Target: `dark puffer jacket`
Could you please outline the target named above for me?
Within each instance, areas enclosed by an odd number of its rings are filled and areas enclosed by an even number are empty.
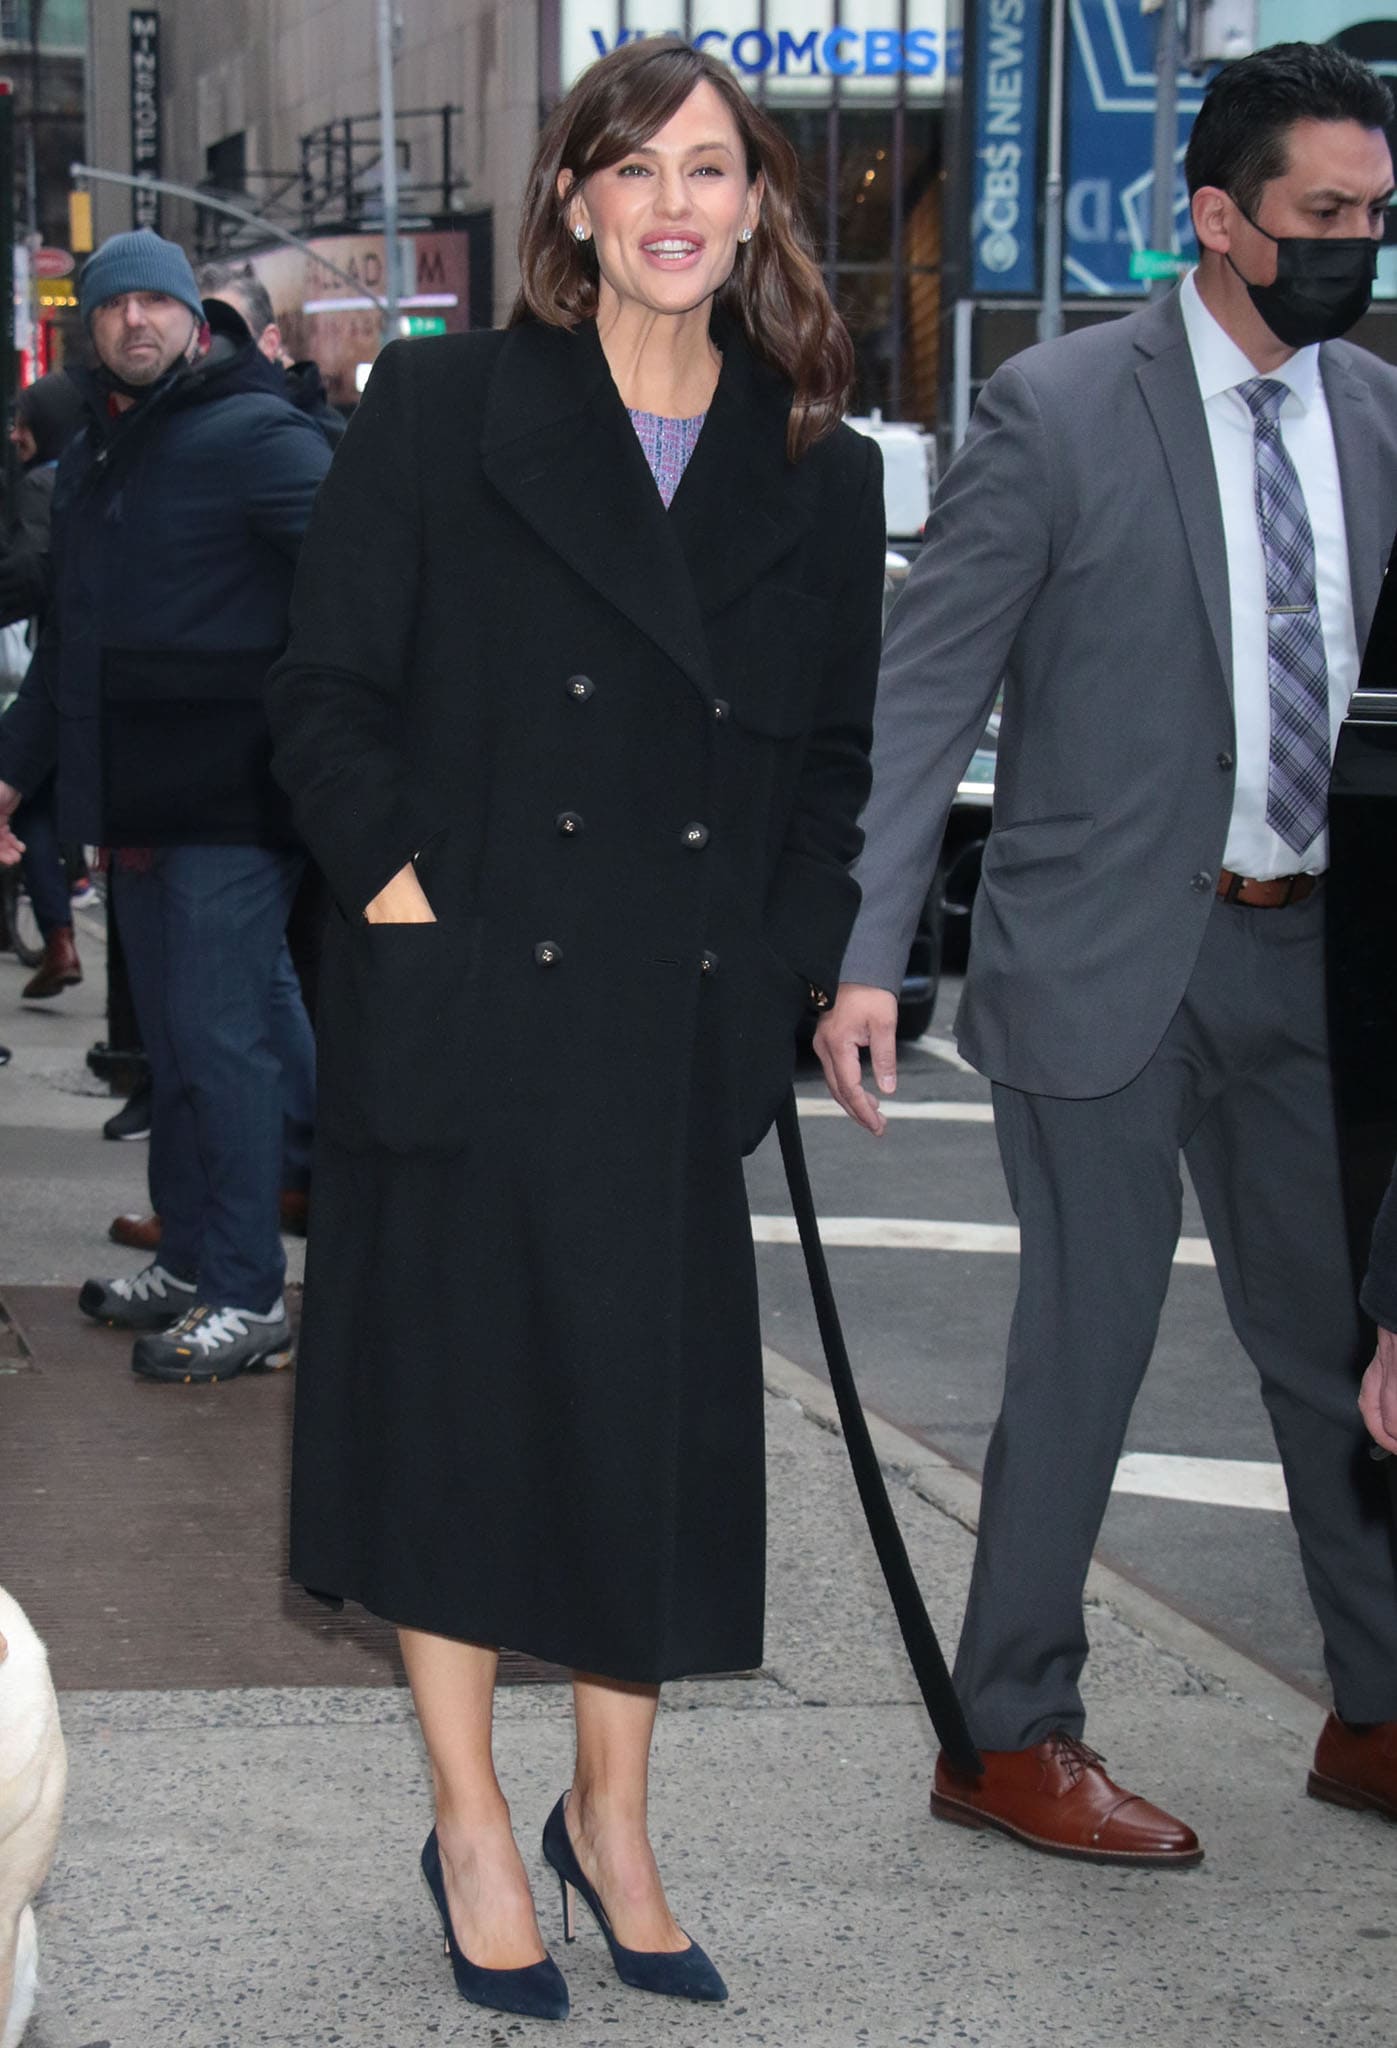
[[[262,705],[263,679],[284,643],[295,562],[315,493],[331,459],[323,434],[284,397],[281,374],[255,350],[220,337],[198,365],[173,371],[127,412],[114,415],[101,377],[76,372],[88,405],[88,422],[59,465],[53,505],[52,605],[40,653],[15,704],[0,723],[0,778],[27,792],[57,765],[60,832],[65,839],[116,846],[182,843],[284,843],[290,836],[286,807],[268,772],[270,748]]]

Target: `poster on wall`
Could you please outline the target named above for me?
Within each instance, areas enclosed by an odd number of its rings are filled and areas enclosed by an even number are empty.
[[[1137,0],[1071,0],[1068,93],[1068,153],[1063,290],[1072,295],[1138,296],[1148,288],[1130,277],[1131,255],[1150,246],[1153,193],[1154,68],[1158,15],[1142,16]],[[1258,0],[1258,48],[1286,40],[1334,41],[1397,83],[1397,19],[1366,0]],[[1202,96],[1202,82],[1186,71],[1179,74],[1178,170],[1173,200],[1176,251],[1191,259],[1196,253],[1181,167],[1188,136]],[[1397,249],[1386,249],[1380,258],[1377,297],[1397,297]]]
[[[332,403],[350,408],[361,392],[364,377],[382,345],[382,316],[378,305],[385,283],[385,251],[382,233],[329,236],[313,239],[307,250],[281,247],[252,256],[253,266],[271,296],[278,326],[292,358],[313,360],[319,365]],[[407,336],[465,332],[470,326],[471,230],[457,229],[406,234],[400,237],[401,316]],[[316,259],[320,254],[335,264],[338,276]]]
[[[131,174],[157,178],[161,175],[160,16],[157,9],[131,9],[129,16],[129,51]],[[157,190],[136,188],[132,194],[132,225],[161,232],[161,195]]]
[[[960,75],[960,30],[949,21],[946,0],[907,0],[904,17],[898,0],[846,0],[836,9],[823,0],[695,0],[561,0],[561,78],[565,89],[591,63],[621,43],[643,36],[679,35],[731,65],[746,87],[772,105],[828,104],[836,91],[842,102],[889,101],[901,86],[909,104],[938,103],[944,98],[947,78]]]

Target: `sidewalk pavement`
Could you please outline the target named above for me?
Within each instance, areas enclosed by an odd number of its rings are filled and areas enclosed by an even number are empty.
[[[893,1627],[824,1386],[772,1353],[767,1356],[771,1541],[766,1662],[758,1675],[667,1688],[656,1750],[652,1830],[676,1912],[722,1967],[733,1996],[725,2008],[689,2008],[622,1989],[591,1926],[566,1950],[537,1835],[569,1769],[568,1696],[559,1686],[519,1686],[498,1696],[498,1759],[550,1939],[572,1985],[573,2015],[565,2030],[481,2013],[456,1999],[416,1860],[430,1817],[426,1775],[405,1692],[375,1687],[63,1693],[72,1780],[60,1854],[39,1908],[45,1991],[25,2048],[411,2048],[427,2043],[571,2043],[573,2048],[1051,2048],[1170,2048],[1213,2040],[1248,2048],[1385,2048],[1392,2042],[1394,1835],[1382,1822],[1307,1801],[1304,1776],[1322,1712],[1310,1700],[1108,1573],[1093,1581],[1089,1735],[1120,1779],[1195,1823],[1208,1851],[1201,1869],[1170,1874],[1076,1865],[928,1819],[933,1744]],[[34,1024],[10,1025],[8,967],[0,968],[0,1038],[17,1049],[0,1082],[1,1282],[56,1280],[102,1268],[86,1218],[138,1201],[143,1148],[96,1140],[107,1103],[71,1093],[51,1120],[44,1113],[94,1033],[78,1002],[46,1020],[44,1060],[31,1059]],[[970,1569],[976,1483],[881,1422],[874,1431],[932,1616],[951,1635]],[[6,1501],[2,1559],[24,1542],[21,1503]],[[239,1382],[222,1393],[254,1401],[267,1383]]]

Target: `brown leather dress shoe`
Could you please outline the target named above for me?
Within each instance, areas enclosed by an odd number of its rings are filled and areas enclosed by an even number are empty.
[[[939,1755],[930,1803],[933,1816],[965,1826],[995,1829],[1039,1850],[1089,1861],[1144,1866],[1190,1867],[1202,1861],[1203,1850],[1191,1828],[1113,1782],[1105,1772],[1099,1755],[1073,1736],[1059,1732],[1024,1750],[981,1751],[984,1770],[979,1779],[960,1775]]]
[[[82,982],[83,973],[76,949],[73,928],[68,926],[55,929],[46,942],[42,958],[36,971],[22,991],[22,1000],[43,1000],[57,995],[65,988]]]
[[[113,1242],[131,1249],[153,1252],[159,1248],[162,1232],[161,1220],[158,1215],[139,1216],[127,1213],[117,1216],[110,1225],[108,1235]]]
[[[1349,1808],[1373,1811],[1397,1822],[1397,1721],[1388,1721],[1352,1729],[1331,1712],[1321,1732],[1306,1787],[1310,1796]]]
[[[109,1237],[113,1242],[131,1249],[153,1252],[159,1248],[162,1232],[161,1218],[154,1214],[143,1217],[124,1213],[115,1218],[109,1228]],[[281,1228],[286,1234],[303,1237],[308,1233],[309,1196],[302,1190],[284,1190],[280,1197]]]

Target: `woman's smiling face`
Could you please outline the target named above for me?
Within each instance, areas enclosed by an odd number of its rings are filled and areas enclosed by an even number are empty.
[[[621,302],[663,315],[686,314],[710,299],[732,273],[739,233],[757,225],[762,181],[748,182],[744,145],[734,118],[712,84],[698,84],[670,120],[641,147],[588,177],[564,212],[569,232],[581,226],[593,237],[602,283]],[[572,179],[563,171],[557,188],[565,199]]]

